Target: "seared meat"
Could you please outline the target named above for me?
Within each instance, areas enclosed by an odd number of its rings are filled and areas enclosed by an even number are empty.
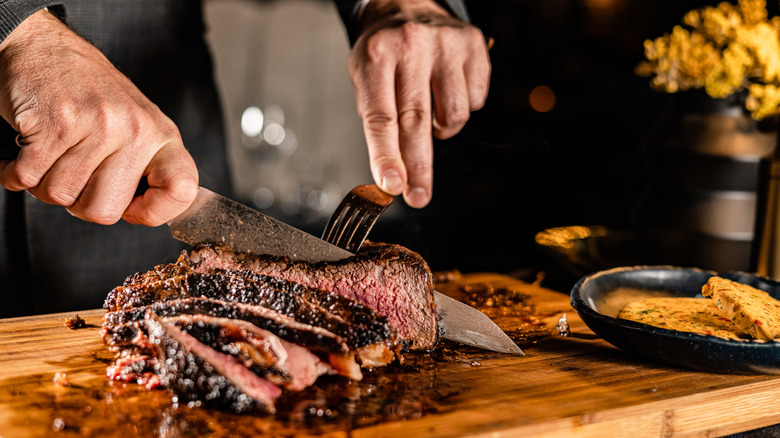
[[[283,315],[291,316],[300,322],[327,329],[347,339],[353,347],[359,348],[382,341],[393,335],[392,330],[387,324],[387,319],[366,307],[339,297],[339,303],[327,298],[329,294],[323,291],[313,291],[303,286],[246,271],[224,270],[217,269],[206,273],[189,272],[182,275],[149,283],[139,283],[118,287],[111,291],[104,307],[111,311],[134,308],[159,302],[194,297],[199,297],[262,306]]]
[[[205,299],[188,299],[158,303],[142,308],[106,313],[103,331],[104,342],[110,349],[120,351],[129,349],[147,351],[151,348],[147,338],[149,313],[162,317],[174,317],[182,315],[206,316],[236,323],[243,321],[261,330],[265,330],[291,344],[295,344],[322,355],[337,373],[359,381],[363,377],[355,356],[363,362],[376,366],[385,365],[393,360],[395,354],[384,345],[380,345],[379,352],[366,348],[351,351],[345,340],[324,329],[307,325],[263,307]]]
[[[285,391],[300,391],[313,384],[322,374],[336,374],[357,380],[363,377],[361,368],[381,367],[401,358],[401,348],[431,349],[437,340],[438,323],[433,303],[432,277],[425,263],[418,255],[395,245],[368,244],[366,251],[345,261],[315,264],[298,263],[274,257],[237,254],[223,247],[204,245],[182,254],[177,263],[158,266],[148,272],[134,274],[108,294],[102,335],[104,342],[118,357],[106,372],[110,379],[136,382],[151,388],[161,386],[171,389],[179,402],[201,402],[239,412],[258,408],[273,413],[276,399]]]
[[[306,286],[308,293],[326,295],[318,298],[324,307],[349,308],[339,304],[340,297],[345,297],[372,309],[388,318],[389,323],[398,333],[398,338],[410,344],[411,349],[427,350],[433,347],[438,339],[438,322],[433,301],[433,285],[432,274],[423,259],[417,254],[398,245],[373,243],[365,243],[359,254],[344,260],[311,264],[275,257],[238,254],[224,247],[201,245],[180,257],[178,264],[196,272],[210,272],[216,269],[248,271]]]
[[[152,344],[156,346],[161,382],[176,393],[178,402],[194,402],[203,401],[213,405],[227,407],[236,412],[243,412],[257,405],[269,412],[274,413],[274,402],[282,394],[279,387],[255,374],[231,356],[218,352],[171,324],[153,315],[147,320],[149,327],[149,336]]]

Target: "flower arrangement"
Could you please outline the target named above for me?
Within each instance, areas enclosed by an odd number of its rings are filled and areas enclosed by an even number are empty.
[[[780,113],[780,17],[769,18],[765,0],[739,0],[737,5],[726,2],[689,11],[683,18],[683,25],[676,25],[671,32],[644,42],[645,60],[637,66],[637,74],[652,77],[651,86],[669,93],[692,89],[702,89],[712,98],[724,98],[738,92],[747,91],[745,106],[755,120],[759,120]]]

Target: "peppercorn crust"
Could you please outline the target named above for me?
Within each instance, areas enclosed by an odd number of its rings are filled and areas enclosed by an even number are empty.
[[[743,331],[756,339],[770,340],[780,338],[780,302],[766,292],[747,285],[716,276],[712,276],[702,288],[702,294],[707,297],[711,297],[718,308],[724,313]]]
[[[749,340],[748,336],[741,331],[715,304],[713,300],[701,298],[659,297],[645,299],[627,304],[618,314],[618,318],[630,320],[661,328],[738,340]]]

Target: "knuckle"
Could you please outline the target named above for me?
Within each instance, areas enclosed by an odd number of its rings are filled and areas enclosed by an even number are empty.
[[[399,121],[398,123],[401,129],[405,131],[422,131],[426,129],[431,122],[430,115],[428,112],[419,108],[405,109],[399,115]]]
[[[77,201],[79,193],[78,191],[72,188],[64,187],[57,187],[55,188],[46,188],[44,191],[46,197],[53,203],[57,205],[64,206],[71,206]]]
[[[373,111],[375,112],[370,112],[364,115],[364,123],[368,131],[382,133],[394,127],[397,123],[396,117],[388,112],[380,111]]]
[[[470,112],[467,107],[459,104],[455,104],[446,109],[441,120],[443,127],[454,128],[463,126],[470,119]]]
[[[408,43],[409,42],[414,41],[420,38],[422,32],[423,32],[428,28],[425,24],[413,21],[406,21],[399,28],[404,41]]]
[[[391,49],[393,44],[388,38],[385,38],[383,33],[379,33],[368,39],[363,48],[363,52],[364,62],[368,65],[380,65],[388,61],[393,55],[395,51]]]
[[[117,212],[113,209],[104,207],[95,207],[89,206],[81,210],[78,216],[87,221],[102,225],[111,225],[117,222],[121,219],[121,212]]]
[[[379,152],[372,157],[373,164],[374,163],[378,170],[383,171],[391,169],[396,167],[401,163],[401,159],[400,155],[387,152]]]
[[[188,173],[181,172],[180,174],[176,175],[172,178],[169,186],[170,188],[170,196],[173,201],[181,205],[188,206],[196,198],[198,191],[198,185],[196,180],[191,177]]]
[[[153,212],[148,210],[135,211],[133,215],[133,220],[140,224],[148,226],[158,226],[163,224],[166,221]]]
[[[407,168],[412,174],[419,175],[426,175],[431,174],[433,170],[432,163],[428,160],[414,160],[407,163]]]
[[[474,47],[479,49],[483,51],[487,51],[487,46],[483,32],[478,28],[474,26],[468,26],[465,28],[466,34],[465,34],[469,41],[471,41]]]
[[[365,41],[363,48],[365,59],[370,63],[381,64],[387,60],[394,59],[398,56],[404,56],[403,54],[419,46],[419,42],[425,29],[424,24],[407,21],[396,26],[385,28],[375,33]]]
[[[166,117],[164,122],[162,122],[162,126],[160,127],[162,134],[165,138],[164,142],[168,143],[172,141],[178,143],[182,143],[183,141],[179,130],[177,125],[170,119]]]
[[[40,183],[42,179],[42,176],[32,171],[18,170],[16,174],[16,179],[20,189],[27,189],[37,187]]]

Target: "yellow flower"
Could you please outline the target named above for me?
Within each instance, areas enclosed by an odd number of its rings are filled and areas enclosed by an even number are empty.
[[[746,47],[735,42],[722,51],[722,58],[715,65],[713,69],[706,75],[705,86],[704,86],[706,93],[715,98],[724,98],[732,94],[743,87],[747,70],[752,66],[752,60]]]
[[[780,79],[780,41],[777,30],[767,22],[763,22],[749,27],[743,27],[738,29],[736,42],[742,44],[750,49],[754,55],[759,71],[759,78],[765,82],[771,82]]]
[[[759,120],[771,115],[777,113],[780,106],[780,89],[777,85],[771,84],[766,85],[760,84],[752,84],[749,89],[749,94],[746,103],[746,108],[752,113],[753,117]]]
[[[737,5],[727,2],[692,10],[683,16],[683,25],[676,25],[670,33],[644,43],[646,61],[637,66],[637,73],[652,77],[650,85],[670,93],[701,87],[710,96],[720,98],[745,90],[750,93],[746,107],[754,118],[759,119],[780,112],[780,34],[780,17],[769,18],[765,0],[739,0]]]
[[[743,15],[745,24],[749,26],[761,23],[766,22],[768,14],[767,12],[765,0],[739,0],[739,5]]]

